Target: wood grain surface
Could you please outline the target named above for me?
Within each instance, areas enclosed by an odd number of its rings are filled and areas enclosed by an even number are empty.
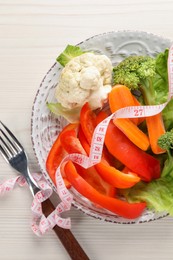
[[[31,110],[35,95],[42,79],[57,57],[67,44],[76,44],[96,34],[116,30],[133,30],[148,31],[173,40],[173,21],[172,17],[173,9],[173,0],[100,0],[4,0],[0,0],[0,118],[8,127],[12,129],[28,152],[31,169],[34,173],[39,170],[32,148],[30,136],[30,128]],[[72,231],[76,238],[84,249],[91,260],[113,260],[117,259],[124,260],[173,260],[173,219],[169,217],[153,222],[136,225],[121,225],[103,222],[87,216],[73,208],[69,214],[72,220]],[[14,191],[4,197],[0,197],[0,260],[34,260],[38,259],[45,260],[66,260],[70,259],[54,232],[50,232],[40,238],[35,236],[30,229],[31,213],[30,209],[32,200],[30,192],[25,188],[16,187]],[[17,174],[0,158],[0,182]]]

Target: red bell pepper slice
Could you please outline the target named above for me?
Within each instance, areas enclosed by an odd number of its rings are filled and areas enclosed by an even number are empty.
[[[74,165],[74,164],[70,161],[65,164],[64,169],[67,178],[74,188],[82,195],[97,205],[123,217],[130,219],[133,219],[139,217],[142,213],[146,206],[146,202],[136,203],[129,203],[125,201],[116,198],[112,198],[104,195],[99,192],[95,189],[80,176],[77,171]]]
[[[82,108],[80,118],[80,125],[78,135],[80,141],[88,156],[90,152],[90,151],[91,139],[92,141],[93,134],[96,126],[108,116],[106,112],[105,111],[101,111],[96,115],[91,109],[88,103],[86,103]],[[109,162],[109,164],[113,165],[116,164],[115,159],[107,150],[107,149],[104,144],[102,154],[102,158],[103,158]]]
[[[92,138],[93,133],[96,126],[96,114],[91,110],[88,102],[82,107],[80,115],[80,121],[81,127],[88,143],[91,144]]]
[[[55,141],[49,152],[46,162],[46,169],[50,177],[54,183],[56,185],[55,176],[56,171],[62,160],[67,154],[67,153],[61,144],[60,138],[61,134],[68,130],[75,129],[78,127],[78,124],[68,124],[62,131],[58,136]],[[64,181],[66,185],[66,187],[70,187],[70,185],[68,181],[64,178]]]
[[[94,187],[101,192],[108,196],[114,196],[115,194],[115,190],[114,186],[111,185],[104,181],[97,172],[94,166],[87,169],[85,169],[82,167],[76,164],[76,166],[79,172],[87,182],[88,182]],[[77,138],[77,134],[75,130],[73,129],[68,131],[62,132],[60,137],[61,143],[64,149],[69,153],[74,153],[85,154],[86,156],[86,153],[81,144],[79,139]],[[87,144],[89,148],[89,144],[87,142]]]
[[[140,181],[140,178],[132,172],[128,171],[127,174],[124,173],[120,171],[114,167],[108,164],[113,161],[112,159],[106,150],[107,149],[103,149],[103,154],[101,162],[95,165],[95,167],[99,175],[108,183],[117,188],[129,188],[136,184],[136,183]],[[82,130],[79,126],[79,130],[78,135],[82,145],[89,156],[90,148],[90,147],[86,140]]]
[[[65,132],[61,133],[60,138],[61,143],[63,147],[70,155],[70,153],[74,153],[85,154],[86,156],[86,153],[83,147],[80,142],[81,141],[77,138],[77,134],[75,130],[73,128],[72,130],[64,131]]]
[[[88,156],[90,155],[90,146],[87,141],[82,129],[81,126],[79,126],[78,137],[81,143],[81,144],[83,147]],[[109,164],[114,165],[117,163],[115,162],[116,160],[108,151],[106,147],[104,145],[102,153],[102,158],[108,162]]]
[[[133,144],[111,121],[107,129],[107,130],[105,138],[105,143],[108,150],[111,154],[126,166],[133,172],[137,174],[141,179],[148,182],[155,178],[159,178],[161,173],[160,164],[158,160],[152,156],[143,151]]]
[[[90,152],[90,147],[89,143],[88,143],[83,131],[81,125],[79,126],[78,137],[79,139],[81,144],[88,156],[89,156]]]
[[[86,169],[77,164],[75,164],[75,169],[76,167],[77,171],[83,179],[99,192],[107,196],[114,197],[115,197],[115,187],[110,184],[103,179],[98,173],[95,167],[93,166]]]
[[[108,117],[108,115],[105,111],[101,110],[96,116],[96,123],[97,125],[102,122],[102,121]]]

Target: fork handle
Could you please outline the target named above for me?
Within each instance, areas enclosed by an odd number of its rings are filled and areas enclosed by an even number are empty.
[[[72,233],[69,229],[64,229],[56,225],[53,229],[56,234],[60,240],[66,250],[70,256],[72,260],[89,260],[88,256],[86,254]],[[48,199],[42,203],[42,206],[43,212],[46,217],[52,213],[55,209],[54,204],[53,206],[52,202]]]

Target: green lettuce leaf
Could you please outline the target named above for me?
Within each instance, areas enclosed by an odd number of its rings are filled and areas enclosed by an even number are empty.
[[[163,52],[158,54],[156,58],[156,69],[157,75],[158,73],[161,77],[161,78],[165,80],[165,82],[168,82],[168,76],[167,63],[169,52],[169,50],[167,49]]]
[[[144,201],[147,203],[147,207],[152,210],[156,212],[166,212],[173,216],[173,178],[169,176],[170,177],[164,177],[153,181],[149,183],[140,182],[130,189],[123,190],[122,193],[129,202],[139,202]]]
[[[57,102],[58,103],[47,103],[47,106],[50,111],[56,115],[61,116],[62,116],[68,121],[71,123],[74,123],[79,122],[80,112],[80,108],[68,109],[64,108],[61,104]]]
[[[84,53],[86,52],[82,51],[80,47],[71,45],[67,45],[67,46],[63,52],[58,56],[56,60],[63,66],[64,66],[72,59],[77,56],[79,56]]]
[[[168,74],[167,67],[168,53],[168,49],[167,49],[163,52],[158,54],[156,58],[156,66],[155,64],[156,70],[156,74],[154,78],[153,79],[153,84],[155,92],[155,104],[160,104],[166,102],[168,98]]]
[[[165,129],[168,131],[172,129],[173,127],[173,99],[171,99],[162,112],[163,122],[164,120]]]

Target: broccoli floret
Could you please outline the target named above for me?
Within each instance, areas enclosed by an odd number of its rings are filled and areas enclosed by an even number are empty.
[[[167,151],[167,159],[166,159],[162,173],[162,177],[167,176],[171,176],[172,178],[173,172],[173,158],[172,154],[173,146],[173,129],[170,129],[172,130],[166,132],[166,133],[159,137],[158,141],[158,145],[163,149]]]
[[[138,89],[139,87],[140,82],[141,78],[145,79],[146,77],[155,75],[155,59],[147,56],[130,56],[121,62],[118,66],[113,68],[114,76],[114,83],[123,84],[130,88],[132,90]]]
[[[154,58],[147,56],[131,56],[120,62],[117,66],[113,68],[113,74],[114,84],[122,84],[127,86],[131,90],[140,90],[146,105],[154,105],[162,103],[167,100],[168,92],[168,83],[167,66],[168,50],[166,49],[164,53],[160,53],[156,58]]]

